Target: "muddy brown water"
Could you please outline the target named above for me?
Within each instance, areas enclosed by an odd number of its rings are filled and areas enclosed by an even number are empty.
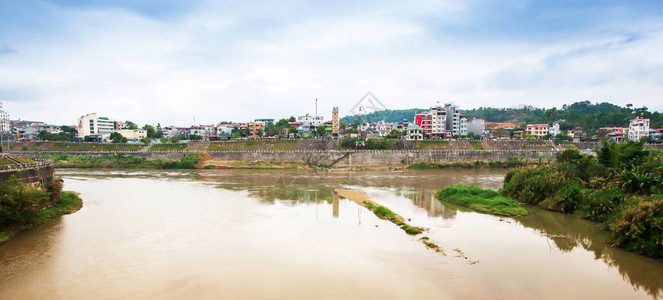
[[[486,170],[457,170],[398,172],[326,172],[235,170],[175,171],[121,171],[57,170],[65,181],[65,189],[80,192],[85,204],[82,210],[22,233],[0,248],[0,299],[306,299],[330,298],[437,299],[497,298],[502,299],[645,299],[663,296],[663,262],[609,247],[607,238],[598,225],[569,216],[532,208],[528,217],[516,220],[463,211],[440,203],[433,198],[436,190],[454,183],[478,184],[490,188],[500,188],[504,171]],[[347,199],[333,199],[334,188],[358,190],[407,219],[410,224],[431,229],[419,237],[410,237],[392,223],[379,219],[368,210]],[[425,235],[441,247],[446,255],[425,248],[418,238]],[[454,249],[461,250],[467,259],[461,257]]]

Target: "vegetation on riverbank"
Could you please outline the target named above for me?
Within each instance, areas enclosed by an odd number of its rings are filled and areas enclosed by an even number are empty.
[[[408,166],[408,169],[413,170],[439,169],[454,168],[506,168],[506,169],[532,165],[542,165],[550,163],[550,158],[544,161],[542,158],[538,160],[530,160],[517,157],[512,157],[505,161],[459,161],[437,162],[424,162],[415,164]]]
[[[60,154],[47,157],[53,160],[55,167],[60,168],[122,168],[145,169],[195,169],[200,160],[200,153],[188,153],[181,158],[176,160],[159,159],[153,160],[149,160],[131,155],[119,154],[110,154],[100,158],[95,158],[85,155],[76,155]]]
[[[519,217],[527,215],[527,211],[519,205],[517,201],[510,198],[499,195],[499,193],[493,190],[480,188],[476,186],[458,185],[453,185],[439,191],[435,197],[441,201],[469,208],[478,212],[503,216]]]
[[[631,142],[622,144],[605,143],[601,149],[597,151],[597,157],[582,154],[577,150],[566,150],[559,154],[556,163],[550,165],[525,167],[508,171],[501,194],[522,202],[565,213],[571,213],[581,218],[601,222],[610,233],[613,245],[631,251],[657,258],[663,257],[663,156],[660,151],[644,149],[641,142]]]
[[[50,183],[48,188],[44,188],[20,182],[15,176],[11,176],[9,180],[0,183],[0,244],[4,243],[17,233],[43,223],[53,218],[66,214],[72,213],[78,210],[82,207],[82,201],[75,193],[62,191],[62,183],[58,178]]]
[[[386,207],[378,205],[373,202],[369,201],[364,201],[364,206],[375,214],[378,218],[382,219],[387,220],[399,226],[405,232],[410,235],[417,235],[423,232],[423,228],[411,226],[404,222],[404,220],[401,216],[396,214]]]

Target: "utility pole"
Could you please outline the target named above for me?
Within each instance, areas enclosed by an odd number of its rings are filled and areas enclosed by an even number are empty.
[[[317,121],[318,113],[318,100],[316,97],[315,104],[315,115]]]

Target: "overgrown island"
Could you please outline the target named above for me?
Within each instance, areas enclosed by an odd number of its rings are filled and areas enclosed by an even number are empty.
[[[602,148],[596,150],[596,156],[581,153],[576,149],[571,149],[560,152],[553,163],[515,168],[507,172],[502,189],[497,191],[483,189],[475,186],[455,185],[439,191],[436,197],[441,201],[466,207],[480,212],[515,217],[524,215],[528,212],[520,205],[534,205],[556,212],[571,214],[581,218],[601,223],[603,228],[609,232],[612,245],[640,254],[656,258],[663,258],[663,155],[660,150],[649,150],[644,148],[642,142],[633,142],[618,144],[605,142]]]

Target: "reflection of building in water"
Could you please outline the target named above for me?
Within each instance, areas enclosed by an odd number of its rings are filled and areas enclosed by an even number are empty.
[[[339,216],[339,196],[337,191],[335,189],[333,192],[332,206],[333,204],[333,216],[334,218],[338,218]]]
[[[435,217],[440,216],[445,219],[454,219],[456,216],[457,210],[451,208],[444,205],[435,197],[436,191],[432,190],[416,190],[418,191],[408,192],[404,193],[404,196],[412,200],[415,205],[422,208],[426,210],[429,217]]]

